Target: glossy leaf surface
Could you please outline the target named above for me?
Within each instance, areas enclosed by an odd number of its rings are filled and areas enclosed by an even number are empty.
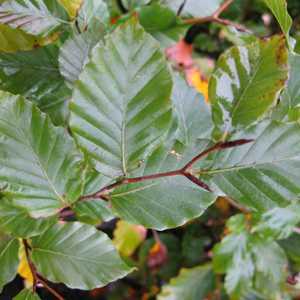
[[[248,139],[253,139],[253,142],[246,145],[220,152],[212,171],[206,172],[213,176],[213,181],[223,193],[241,203],[253,209],[261,212],[277,206],[285,206],[298,197],[300,190],[299,164],[300,134],[300,126],[296,123],[287,124],[276,122],[265,121],[260,124],[232,136],[232,140],[238,139],[242,137]]]
[[[99,36],[94,36],[87,32],[81,33],[83,34],[76,35],[68,39],[60,49],[59,60],[60,73],[62,74],[69,83],[73,84],[78,78],[89,59],[89,56],[93,48],[100,39],[101,33],[99,29]]]
[[[203,96],[190,87],[188,85],[184,79],[178,76],[174,77],[174,85],[173,89],[172,100],[174,105],[174,109],[178,122],[178,128],[176,134],[176,138],[183,143],[187,145],[193,143],[196,139],[203,138],[210,138],[213,127],[211,116],[211,110],[209,106],[205,101]]]
[[[149,153],[162,137],[169,127],[171,119],[171,106],[170,97],[172,85],[168,67],[157,44],[151,36],[145,33],[143,29],[133,20],[119,28],[107,37],[105,46],[100,46],[94,50],[91,60],[84,70],[76,85],[71,106],[71,127],[79,143],[91,156],[94,160],[96,169],[104,175],[115,176],[126,175],[131,170],[137,167],[141,160]]]
[[[267,41],[262,41],[243,46],[233,47],[220,57],[215,71],[210,81],[209,90],[209,98],[212,104],[213,114],[213,118],[216,125],[222,132],[231,131],[233,127],[245,127],[250,125],[262,118],[275,103],[278,98],[279,93],[283,88],[287,79],[288,71],[287,58],[288,60],[287,50],[285,46],[285,40],[281,37],[274,37]]]
[[[110,208],[108,203],[102,200],[96,199],[95,200],[91,199],[92,200],[78,202],[74,205],[73,209],[79,221],[89,224],[93,225],[97,225],[103,222],[113,220],[114,216]]]
[[[182,176],[174,176],[172,177],[160,178],[153,180],[149,180],[139,183],[124,185],[114,191],[111,196],[112,209],[121,217],[130,222],[142,225],[146,227],[162,230],[182,225],[188,221],[201,215],[215,200],[215,196],[211,193],[201,188]],[[192,158],[203,150],[207,145],[207,141],[203,141],[189,148],[185,148],[182,144],[178,143],[172,144],[168,146],[162,146],[157,148],[147,161],[141,175],[149,175],[181,168]]]
[[[63,78],[59,73],[58,60],[58,48],[52,45],[38,49],[10,54],[0,53],[0,88],[14,94],[21,94],[38,105],[40,109],[50,115],[55,124],[65,124],[68,113],[67,101],[71,98],[71,93],[65,84]]]
[[[42,36],[47,36],[59,27],[61,23],[67,21],[66,13],[64,9],[60,5],[57,1],[41,0],[34,0],[30,1],[24,0],[8,0],[0,4],[0,24],[6,24],[13,28],[19,28],[26,32],[30,34]]]
[[[41,235],[32,239],[32,258],[39,272],[52,282],[62,282],[72,288],[84,289],[85,290],[103,286],[111,282],[123,277],[129,273],[130,269],[120,258],[108,237],[91,226],[78,223],[67,223],[63,224],[56,224],[50,228]]]
[[[21,238],[26,238],[38,235],[40,234],[57,221],[56,217],[44,218],[35,219],[31,217],[29,213],[26,209],[13,205],[10,200],[5,199],[1,199],[0,204],[0,226],[1,230],[7,232],[16,237]]]
[[[31,215],[38,216],[46,216],[54,214],[61,208],[75,201],[81,191],[81,174],[80,165],[82,157],[76,148],[74,143],[63,128],[54,127],[49,118],[43,114],[31,103],[18,96],[14,96],[2,92],[0,95],[0,159],[1,163],[0,174],[0,182],[4,189],[4,193],[13,199],[14,203],[28,209]]]
[[[19,260],[18,256],[19,244],[18,240],[5,235],[1,234],[0,239],[0,262],[1,266],[0,281],[0,290],[1,292],[4,286],[4,285],[13,280],[17,273],[17,271]]]

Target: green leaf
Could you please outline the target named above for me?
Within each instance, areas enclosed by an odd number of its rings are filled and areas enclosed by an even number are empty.
[[[293,232],[293,230],[300,221],[300,205],[295,203],[283,208],[279,207],[276,207],[269,211],[263,214],[262,218],[259,223],[255,226],[254,230],[258,232],[262,233],[266,236],[271,236],[277,239],[284,239],[289,237]]]
[[[193,143],[196,139],[201,138],[210,138],[213,127],[213,124],[211,118],[211,110],[209,106],[205,102],[204,97],[195,90],[193,88],[189,87],[185,80],[177,74],[174,78],[174,85],[173,90],[172,99],[174,106],[175,115],[178,121],[178,129],[176,134],[176,138],[181,142],[187,145]]]
[[[157,297],[158,300],[194,300],[205,299],[209,293],[213,291],[215,283],[215,279],[210,264],[205,266],[200,266],[189,269],[182,269],[177,277],[173,278],[168,285],[163,286],[161,293]]]
[[[0,228],[4,231],[10,233],[10,234],[19,238],[28,238],[39,234],[46,230],[46,229],[57,221],[56,217],[35,219],[31,217],[26,209],[13,205],[10,200],[5,199],[1,199],[0,204]]]
[[[300,94],[300,81],[299,77],[300,63],[300,55],[295,54],[290,52],[289,57],[289,68],[290,68],[288,84],[281,98],[281,102],[279,104],[276,108],[272,117],[275,119],[286,121],[293,121],[299,120],[300,116],[299,117]]]
[[[182,16],[193,17],[206,17],[212,15],[219,7],[222,3],[224,1],[220,0],[201,1],[197,0],[188,0],[190,1],[186,1],[181,14]],[[171,8],[171,9],[177,13],[183,2],[182,0],[161,0],[162,4],[164,4]]]
[[[257,42],[258,39],[254,34],[246,32],[242,32],[236,29],[235,27],[231,26],[227,26],[223,29],[222,33],[223,33],[225,38],[232,43],[237,46],[242,46],[253,43]]]
[[[257,125],[231,136],[232,141],[240,138],[253,139],[252,143],[223,151],[220,151],[211,170],[201,173],[213,175],[212,179],[218,188],[220,195],[226,195],[239,202],[251,208],[260,212],[279,206],[286,206],[299,197],[300,189],[300,178],[299,174],[300,162],[299,158],[300,142],[300,129],[299,124],[295,123],[286,124],[273,121],[265,121]]]
[[[105,46],[95,48],[91,59],[81,75],[76,85],[71,106],[71,128],[79,143],[90,155],[94,159],[96,169],[103,174],[111,177],[115,177],[128,174],[132,169],[137,168],[141,160],[145,158],[159,142],[169,127],[171,119],[171,106],[170,97],[172,85],[169,70],[164,57],[154,39],[143,31],[143,29],[133,20],[120,27],[107,37]]]
[[[89,169],[91,170],[87,170],[86,174],[84,179],[85,179],[83,190],[83,195],[88,195],[93,194],[97,192],[101,189],[113,183],[114,180],[112,178],[108,177],[105,176],[101,174],[94,169]]]
[[[138,12],[139,16],[139,20],[141,24],[145,29],[146,31],[151,33],[159,31],[163,31],[168,29],[173,26],[171,25],[176,25],[176,16],[173,11],[166,7],[162,6],[158,4],[152,4],[154,5],[146,6],[142,7]]]
[[[257,239],[253,248],[252,252],[254,257],[256,272],[264,276],[262,280],[258,280],[259,284],[263,287],[265,284],[265,282],[269,282],[271,289],[276,289],[285,281],[286,277],[286,267],[288,264],[287,258],[285,253],[283,250],[276,242],[264,239]]]
[[[146,227],[161,230],[179,226],[185,224],[187,221],[202,215],[207,208],[214,202],[215,198],[214,194],[206,191],[182,176],[176,176],[172,177],[160,178],[132,184],[124,185],[114,190],[110,196],[113,211],[123,219],[136,224],[140,224]],[[174,170],[182,168],[185,164],[207,147],[207,141],[202,141],[191,147],[186,148],[182,144],[178,143],[171,144],[167,146],[161,146],[156,149],[146,162],[142,174],[138,175],[147,175]]]
[[[79,28],[80,28],[82,32],[86,30],[91,31],[95,25],[97,25],[97,29],[102,25],[103,27],[103,24],[107,24],[110,20],[110,16],[108,8],[106,3],[102,0],[87,0],[83,2],[82,6],[79,11],[77,19]]]
[[[13,199],[14,204],[28,209],[31,215],[36,217],[56,214],[60,208],[67,206],[77,200],[80,195],[81,189],[81,161],[82,157],[76,148],[74,142],[63,128],[56,127],[51,123],[50,119],[39,111],[36,106],[20,97],[1,92],[0,97],[0,160],[1,164],[0,173],[0,183],[4,189],[3,193]]]
[[[45,0],[33,0],[29,1],[25,0],[7,0],[0,5],[0,24],[6,24],[13,28],[18,28],[30,34],[35,35],[43,36],[44,37],[49,35],[59,28],[61,24],[67,21],[67,15],[65,11],[61,5],[57,1]]]
[[[56,224],[47,230],[41,235],[32,239],[32,259],[38,271],[49,280],[53,282],[61,282],[72,288],[87,290],[103,286],[127,275],[131,270],[120,258],[108,237],[104,233],[97,231],[94,227],[75,222],[75,223]]]
[[[50,115],[55,124],[64,124],[66,121],[68,113],[67,101],[71,98],[71,92],[66,86],[63,77],[59,74],[58,59],[58,48],[52,45],[35,50],[10,54],[0,53],[0,89],[7,91],[14,94],[21,94],[38,105],[40,109]]]
[[[91,0],[83,2],[75,22],[81,34],[76,34],[68,38],[60,49],[59,60],[60,71],[70,85],[72,86],[79,76],[88,61],[92,50],[99,41],[103,41],[105,30],[105,25],[110,20],[108,9],[106,3],[101,0]]]
[[[17,273],[18,266],[19,262],[18,254],[19,248],[19,244],[18,240],[2,234],[0,236],[0,263],[1,267],[0,278],[0,293],[5,285],[9,282],[13,280]]]
[[[8,26],[0,24],[0,51],[2,52],[6,52],[10,53],[20,51],[31,50],[36,47],[44,44],[47,43],[47,40],[40,38],[38,38],[32,35],[26,33],[18,29],[13,29]]]
[[[214,270],[218,273],[226,273],[225,284],[226,289],[228,293],[233,295],[234,299],[238,299],[248,291],[252,285],[252,278],[254,274],[254,268],[250,253],[248,251],[248,242],[249,236],[244,232],[240,232],[238,233],[230,234],[223,239],[221,243],[217,244],[214,248],[213,253],[213,262]]]
[[[276,102],[278,98],[279,93],[283,88],[287,79],[288,71],[287,59],[288,59],[287,50],[285,46],[285,40],[281,37],[276,36],[271,39],[257,42],[248,45],[231,48],[220,57],[215,71],[212,76],[209,86],[209,98],[212,104],[213,114],[213,118],[216,126],[222,133],[229,131],[234,127],[245,127],[261,119]]]
[[[95,199],[97,200],[80,201],[75,203],[75,204],[72,208],[76,214],[77,219],[81,222],[93,225],[97,225],[103,222],[109,221],[113,219],[115,217],[114,216],[110,208],[108,203],[99,199]]]
[[[33,291],[29,289],[25,289],[21,291],[17,296],[12,299],[17,300],[40,300],[40,298],[37,294],[32,292]]]
[[[122,220],[119,220],[116,225],[116,227],[114,231],[114,235],[113,242],[115,246],[121,255],[128,257],[132,255],[145,239],[147,234],[147,230],[142,226],[138,225],[134,225]]]
[[[289,41],[289,33],[292,26],[292,19],[289,14],[287,8],[287,1],[285,0],[264,0],[264,1],[269,8],[270,9],[277,20],[283,32],[286,36],[287,40]]]
[[[224,238],[219,244],[216,244],[213,250],[213,266],[216,273],[226,273],[225,282],[226,291],[231,295],[231,299],[240,299],[251,291],[252,287],[262,293],[266,295],[268,299],[274,299],[280,290],[280,286],[285,282],[287,261],[285,254],[278,244],[271,240],[266,239],[256,234],[250,234],[249,229],[249,225],[244,215],[237,215],[228,220],[228,226],[231,233]]]
[[[95,36],[87,32],[71,37],[66,41],[60,49],[59,62],[60,72],[64,77],[71,85],[78,79],[80,74],[87,63],[88,62],[91,51],[100,39],[100,35],[104,34],[99,29],[98,36]]]

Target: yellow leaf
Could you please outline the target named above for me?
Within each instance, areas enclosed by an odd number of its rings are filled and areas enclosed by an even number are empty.
[[[18,274],[25,280],[25,284],[27,288],[33,285],[33,278],[28,262],[26,258],[26,254],[23,246],[21,246],[19,252],[20,262],[18,268]]]
[[[141,243],[145,240],[147,232],[147,228],[146,230],[143,226],[138,225],[134,225],[121,220],[117,222],[117,224],[116,228],[114,232],[114,237],[113,242],[116,247],[120,253],[124,256],[128,257],[132,255]]]
[[[202,76],[201,72],[196,68],[192,68],[186,72],[187,79],[190,85],[192,86],[199,92],[204,96],[205,100],[208,104],[209,100],[208,93],[208,80]]]
[[[19,29],[13,29],[6,25],[0,24],[0,51],[6,52],[10,53],[20,51],[26,51],[31,50],[35,48],[43,46],[52,42],[58,38],[58,32],[49,37],[45,38],[38,38],[32,35],[26,33]]]
[[[83,0],[59,0],[60,3],[65,9],[68,13],[69,15],[72,19],[76,17],[77,15],[77,13],[80,8],[82,4]]]

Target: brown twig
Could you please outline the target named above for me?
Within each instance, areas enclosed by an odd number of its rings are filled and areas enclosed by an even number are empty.
[[[54,296],[59,300],[64,300],[64,298],[55,290],[49,286],[47,282],[42,276],[38,274],[38,282],[43,285],[43,287],[49,291],[49,293],[50,293]]]
[[[39,274],[38,273],[35,266],[32,261],[31,258],[30,254],[31,248],[27,240],[26,239],[22,239],[22,241],[24,248],[27,262],[29,266],[29,268],[33,278],[33,293],[37,292],[36,291],[37,286],[39,283],[42,284],[45,289],[46,289],[59,300],[64,300],[64,299],[61,295],[48,285],[45,279]]]
[[[221,6],[217,9],[213,15],[214,17],[218,18],[224,11],[228,9],[230,5],[235,1],[233,0],[227,0],[223,2]]]
[[[26,258],[30,271],[32,275],[33,281],[33,293],[37,292],[36,291],[36,287],[38,282],[37,279],[37,272],[35,267],[31,259],[30,254],[30,250],[31,248],[26,239],[22,239],[22,242],[24,247]]]
[[[82,196],[79,200],[84,201],[94,198],[95,199],[99,199],[108,200],[107,195],[110,191],[122,185],[129,184],[137,183],[160,178],[164,178],[176,176],[184,176],[192,182],[204,189],[210,192],[212,192],[208,185],[200,180],[200,179],[193,175],[192,166],[198,161],[212,153],[216,151],[239,146],[252,142],[253,140],[240,139],[235,141],[226,142],[222,142],[218,143],[213,146],[202,152],[191,160],[182,168],[177,170],[138,177],[132,178],[125,178],[118,181],[103,188],[97,192],[93,194]]]
[[[201,18],[193,18],[185,19],[184,22],[186,24],[193,25],[198,24],[213,23],[217,23],[223,25],[229,26],[233,26],[234,27],[240,31],[251,33],[251,31],[244,26],[240,24],[231,21],[227,19],[220,18],[220,16],[223,12],[229,8],[229,7],[233,2],[233,0],[227,0],[210,16],[205,17]]]
[[[242,139],[233,141],[225,142],[221,142],[216,144],[210,148],[202,152],[185,165],[183,169],[186,172],[190,171],[189,170],[196,162],[205,157],[211,153],[217,151],[217,150],[221,150],[229,148],[233,148],[239,146],[241,146],[248,143],[253,142],[253,140],[245,139]]]

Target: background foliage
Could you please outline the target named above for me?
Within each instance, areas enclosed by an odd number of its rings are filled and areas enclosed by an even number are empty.
[[[300,113],[300,2],[296,0],[138,0],[0,0],[0,299],[21,299],[192,300],[285,300],[300,299],[300,129],[299,125]]]

